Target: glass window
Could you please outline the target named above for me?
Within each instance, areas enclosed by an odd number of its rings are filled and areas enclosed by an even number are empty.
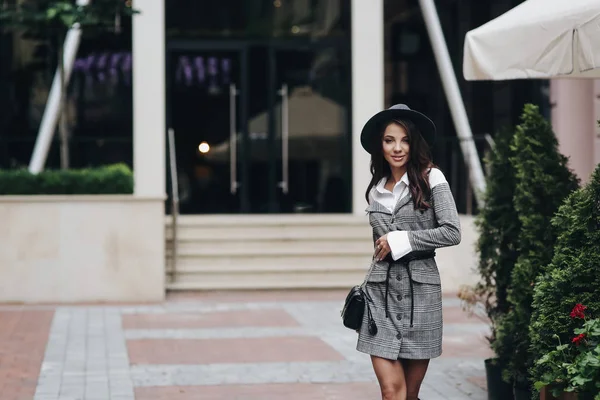
[[[247,37],[315,37],[344,36],[349,34],[350,20],[350,0],[244,0],[222,0],[215,2],[192,0],[168,0],[166,4],[166,25],[168,38]]]
[[[109,33],[98,36],[84,37],[74,67],[73,77],[71,82],[72,132],[73,136],[72,161],[81,166],[124,162],[131,166],[133,153],[132,144],[133,118],[133,110],[131,34],[130,23],[120,36]]]
[[[84,31],[68,89],[67,118],[70,131],[70,167],[76,168],[122,162],[132,165],[132,97],[131,18],[124,18],[120,35],[108,32],[91,34]],[[0,168],[24,167],[29,164],[44,112],[57,64],[57,55],[55,43],[41,39],[26,38],[19,33],[0,35],[0,106],[3,111],[0,115]],[[46,168],[55,168],[60,165],[58,136],[56,132],[46,163]]]

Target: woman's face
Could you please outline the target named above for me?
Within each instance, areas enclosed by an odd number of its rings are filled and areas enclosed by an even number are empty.
[[[396,123],[391,123],[386,128],[384,132],[382,142],[384,159],[389,163],[391,169],[405,169],[410,157],[410,146],[408,134],[403,127]]]

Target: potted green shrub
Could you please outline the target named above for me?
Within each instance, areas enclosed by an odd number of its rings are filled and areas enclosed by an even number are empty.
[[[598,319],[600,315],[600,264],[600,164],[594,172],[588,184],[568,197],[557,213],[552,222],[555,230],[559,232],[552,262],[547,268],[547,272],[537,280],[534,292],[533,311],[530,329],[532,342],[532,352],[536,361],[531,371],[537,388],[547,387],[556,394],[563,392],[585,392],[600,398],[600,349],[598,345],[600,330]]]
[[[497,335],[497,323],[508,310],[507,292],[512,271],[518,255],[517,236],[520,229],[520,223],[513,205],[513,199],[516,182],[515,171],[510,161],[512,155],[511,144],[514,132],[505,128],[497,133],[493,148],[486,158],[486,164],[488,172],[486,179],[486,190],[484,194],[484,205],[475,220],[479,236],[476,246],[478,257],[477,270],[481,280],[473,287],[463,287],[459,295],[468,310],[480,304],[484,308],[491,331],[487,339],[493,349]],[[510,400],[512,396],[512,385],[503,381],[501,376],[502,366],[507,362],[508,354],[497,352],[496,357],[485,360],[486,377],[489,400]]]
[[[495,354],[508,354],[508,360],[503,372],[505,380],[514,382],[515,399],[530,399],[532,390],[529,370],[534,362],[530,349],[529,325],[531,319],[534,284],[537,278],[551,261],[557,233],[549,222],[564,199],[578,187],[578,179],[567,167],[567,158],[559,153],[557,140],[549,124],[540,113],[537,106],[526,104],[521,119],[521,124],[517,126],[512,145],[513,155],[511,159],[516,175],[516,184],[513,202],[521,227],[518,235],[519,253],[511,277],[508,293],[509,309],[505,316],[498,322],[497,339],[494,344]]]

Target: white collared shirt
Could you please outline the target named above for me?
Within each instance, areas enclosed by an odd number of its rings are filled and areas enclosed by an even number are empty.
[[[391,192],[384,187],[388,179],[385,177],[370,191],[369,202],[376,201],[387,208],[392,214],[397,203],[409,193],[409,180],[408,175],[406,172],[399,181],[395,185]],[[387,238],[391,251],[392,259],[397,260],[413,251],[409,241],[407,231],[392,231],[387,234]],[[429,174],[429,181],[431,189],[440,184],[446,182],[445,176],[438,168],[432,168]]]

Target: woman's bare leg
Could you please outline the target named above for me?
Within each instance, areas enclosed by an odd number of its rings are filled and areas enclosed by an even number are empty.
[[[407,392],[407,400],[418,400],[419,393],[421,385],[427,371],[429,363],[429,360],[411,360],[403,359],[401,362],[404,370],[404,374],[406,382]]]
[[[400,361],[396,360],[390,360],[374,356],[371,356],[372,364],[379,383],[383,400],[407,400],[406,384],[403,367]]]

